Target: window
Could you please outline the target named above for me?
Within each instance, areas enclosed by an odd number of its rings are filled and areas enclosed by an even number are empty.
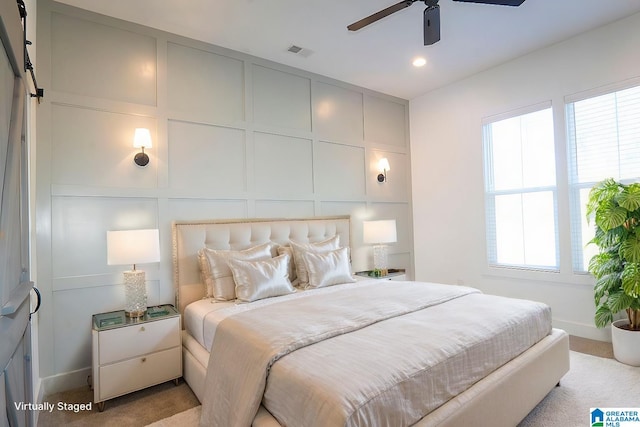
[[[626,182],[638,181],[640,177],[640,85],[631,88],[584,99],[575,100],[566,105],[569,154],[569,175],[571,210],[573,268],[574,272],[585,272],[590,258],[598,251],[594,245],[587,245],[593,236],[594,230],[593,224],[588,224],[584,214],[587,197],[592,186],[603,179],[612,178]]]
[[[488,258],[489,265],[558,271],[559,270],[557,227],[557,201],[553,121],[550,103],[542,108],[538,106],[536,111],[530,110],[523,114],[484,123],[485,186]]]

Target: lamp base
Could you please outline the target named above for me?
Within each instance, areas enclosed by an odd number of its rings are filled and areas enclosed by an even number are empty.
[[[124,271],[125,299],[125,316],[133,318],[138,318],[143,316],[147,309],[147,298],[146,287],[145,272],[141,270]]]
[[[374,265],[374,270],[378,271],[380,272],[380,276],[384,276],[388,275],[388,254],[386,245],[374,245],[373,249]]]

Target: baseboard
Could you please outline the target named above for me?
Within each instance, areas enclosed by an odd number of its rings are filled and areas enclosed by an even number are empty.
[[[91,367],[47,377],[41,379],[41,392],[42,396],[78,388],[84,386],[89,387],[87,379],[91,372]]]
[[[570,335],[596,340],[598,341],[611,342],[611,336],[610,327],[600,329],[592,325],[586,324],[554,318],[553,321],[553,327],[565,330]]]

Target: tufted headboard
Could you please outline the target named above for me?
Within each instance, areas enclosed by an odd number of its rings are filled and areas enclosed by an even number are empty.
[[[317,217],[305,219],[242,219],[199,221],[177,221],[172,224],[173,254],[173,277],[176,294],[176,306],[182,314],[188,304],[205,296],[204,286],[201,282],[197,253],[201,248],[240,250],[270,241],[284,245],[291,240],[303,243],[321,241],[336,235],[340,235],[340,246],[346,247],[350,246],[350,216],[336,216],[334,217]]]

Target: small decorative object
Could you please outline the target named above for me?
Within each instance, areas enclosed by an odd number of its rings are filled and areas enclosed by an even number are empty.
[[[380,272],[379,276],[386,276],[388,273],[388,260],[387,247],[386,243],[393,243],[397,241],[396,220],[379,220],[375,221],[363,221],[363,243],[374,244],[373,250],[374,264],[374,271],[379,270]]]
[[[614,356],[620,362],[634,366],[640,366],[640,183],[623,184],[612,179],[607,179],[595,185],[590,191],[585,213],[589,220],[594,219],[596,227],[595,236],[591,242],[599,247],[599,253],[593,256],[589,263],[588,269],[595,277],[594,297],[596,306],[595,325],[600,328],[612,323],[612,340]],[[614,321],[614,315],[626,311],[626,319]]]
[[[142,317],[147,309],[147,300],[145,271],[136,269],[136,264],[160,262],[159,239],[159,231],[155,229],[141,230],[107,231],[108,265],[133,265],[133,269],[124,273],[125,295],[125,314],[129,317]]]

